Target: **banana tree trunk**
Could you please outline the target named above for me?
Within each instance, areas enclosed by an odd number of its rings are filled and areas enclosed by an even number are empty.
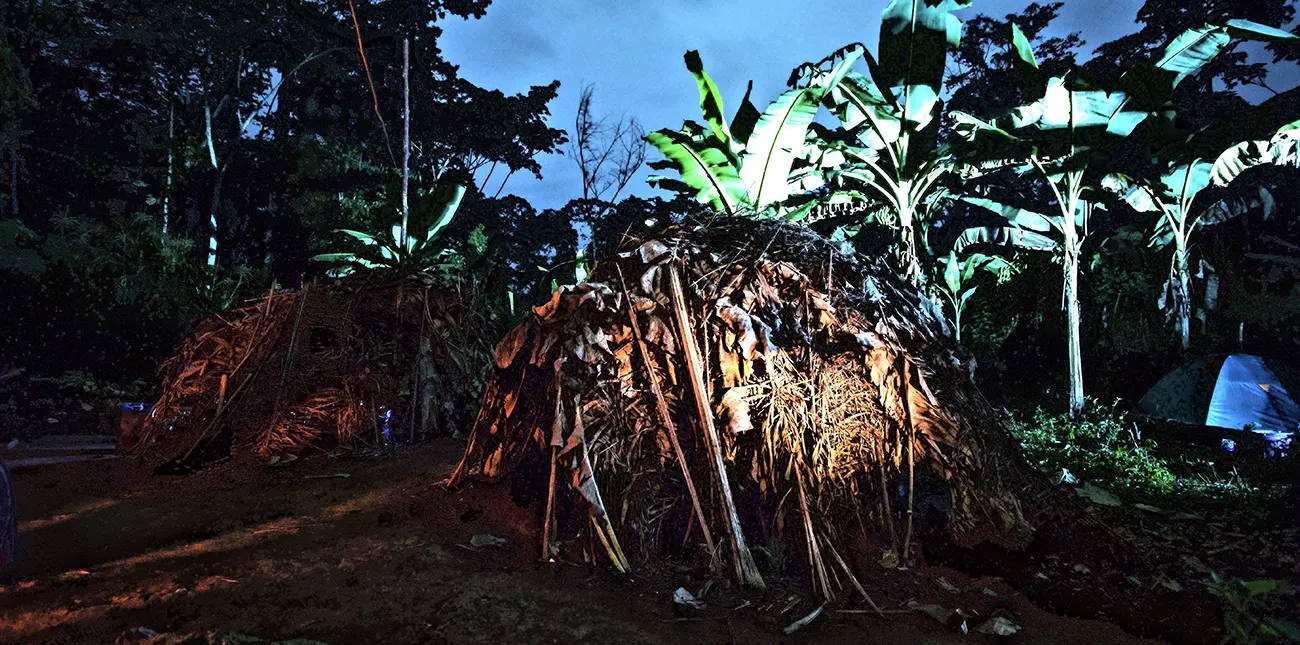
[[[1065,290],[1067,325],[1067,341],[1069,384],[1069,408],[1071,419],[1075,418],[1083,411],[1084,403],[1083,377],[1081,356],[1080,309],[1078,295],[1078,275],[1079,255],[1077,250],[1067,250],[1065,258]]]
[[[1184,244],[1179,244],[1175,251],[1173,261],[1173,283],[1172,287],[1173,303],[1176,318],[1176,322],[1180,335],[1182,350],[1187,351],[1190,347],[1190,321],[1191,315],[1189,254]]]
[[[166,178],[165,191],[163,197],[161,225],[162,238],[165,242],[169,229],[170,199],[172,191],[174,168],[174,112],[175,102],[169,104],[169,123]]]
[[[218,239],[218,214],[225,171],[224,168],[218,170],[215,176],[209,212],[209,232],[207,266],[215,267],[217,263]]]
[[[909,223],[901,226],[900,264],[904,272],[905,278],[914,286],[921,286],[924,280],[924,276],[921,268],[915,231],[913,226]]]

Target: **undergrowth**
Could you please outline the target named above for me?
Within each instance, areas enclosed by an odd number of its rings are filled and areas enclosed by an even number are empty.
[[[1146,501],[1155,499],[1197,501],[1255,501],[1275,497],[1280,491],[1255,483],[1244,477],[1234,468],[1215,463],[1212,456],[1181,448],[1165,449],[1150,438],[1143,437],[1135,417],[1119,409],[1119,400],[1108,404],[1092,399],[1079,419],[1071,420],[1067,415],[1050,413],[1039,408],[1029,415],[1012,415],[1010,429],[1030,462],[1054,477],[1067,480],[1075,478],[1109,490],[1132,501]]]

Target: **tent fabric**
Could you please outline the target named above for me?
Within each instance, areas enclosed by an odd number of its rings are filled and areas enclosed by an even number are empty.
[[[1241,430],[1247,429],[1267,436],[1275,441],[1289,437],[1300,428],[1300,409],[1291,393],[1300,393],[1300,389],[1288,388],[1278,374],[1288,374],[1281,366],[1258,356],[1242,354],[1203,357],[1192,361],[1169,373],[1153,386],[1138,404],[1138,410],[1148,416],[1173,420],[1193,425],[1202,425]]]

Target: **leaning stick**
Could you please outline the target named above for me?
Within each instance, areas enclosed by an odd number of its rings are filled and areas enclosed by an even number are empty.
[[[591,516],[591,520],[593,527],[593,531],[603,546],[608,556],[616,568],[621,573],[627,573],[626,563],[620,557],[620,553],[615,551],[610,541],[606,536],[599,521],[595,516]]]
[[[847,575],[851,583],[875,613],[884,619],[884,614],[867,593],[845,561],[842,558],[835,549],[829,538],[829,534],[824,534],[826,546],[836,562]]]
[[[767,589],[746,545],[735,504],[733,500],[717,431],[714,425],[711,409],[707,400],[701,359],[689,318],[678,268],[675,264],[668,265],[670,296],[691,382],[700,422],[712,460],[720,491],[721,501],[727,516],[732,546],[732,558],[738,576],[742,582],[759,589]]]
[[[550,468],[547,500],[545,512],[542,536],[542,546],[541,561],[547,561],[550,557],[551,538],[557,471],[557,464],[559,457],[559,446],[562,442],[558,434],[558,425],[561,421],[563,412],[562,382],[557,371],[555,385],[555,406],[549,443]]]
[[[554,514],[553,507],[556,484],[558,455],[555,447],[551,445],[550,454],[550,467],[548,491],[542,537],[541,561],[546,562],[551,558],[551,527]]]
[[[630,323],[639,352],[647,370],[648,378],[656,403],[657,410],[673,448],[691,498],[694,512],[710,554],[712,568],[719,564],[719,557],[692,477],[667,403],[662,390],[656,369],[640,330],[635,311],[620,268],[616,265],[623,291],[628,300]]]
[[[913,411],[909,397],[912,388],[911,381],[913,365],[904,357],[900,359],[903,384],[902,400],[904,405],[907,442],[908,477],[906,519],[906,525],[901,562],[905,567],[910,557],[911,540],[913,532],[914,502],[914,470],[915,458],[916,426],[913,416]]]

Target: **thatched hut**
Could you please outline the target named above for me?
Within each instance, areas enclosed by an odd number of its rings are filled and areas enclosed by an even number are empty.
[[[429,277],[386,278],[370,274],[289,291],[272,292],[246,306],[202,320],[161,369],[164,376],[163,393],[141,429],[133,452],[167,460],[159,467],[162,472],[183,472],[232,455],[268,460],[293,458],[308,449],[377,444],[452,434],[469,424],[490,358],[493,324],[452,288]]]
[[[829,596],[854,574],[842,555],[849,536],[873,523],[890,535],[897,557],[912,553],[913,463],[943,479],[952,495],[947,530],[958,543],[990,542],[1024,546],[1035,531],[1020,494],[1037,479],[1018,458],[999,417],[974,388],[969,371],[934,311],[885,267],[798,226],[723,218],[706,225],[678,226],[652,239],[628,241],[617,256],[598,262],[588,283],[563,288],[500,342],[465,457],[451,480],[523,478],[544,491],[541,544],[544,556],[560,552],[561,543],[581,532],[620,569],[632,566],[628,554],[654,557],[694,541],[681,555],[724,564],[752,587],[765,584],[749,547],[783,541],[806,553],[819,594]]]

